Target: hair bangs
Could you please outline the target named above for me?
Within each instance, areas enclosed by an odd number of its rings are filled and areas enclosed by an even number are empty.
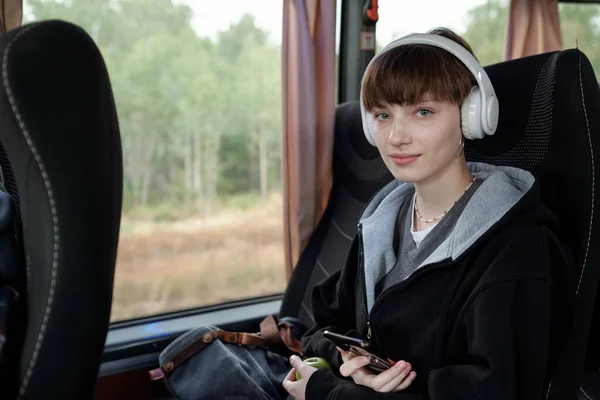
[[[431,46],[417,44],[401,46],[390,50],[375,59],[365,74],[362,86],[362,99],[365,109],[369,111],[389,105],[409,105],[416,104],[424,100],[461,104],[470,92],[475,81],[471,73],[465,65],[452,54],[443,49]]]

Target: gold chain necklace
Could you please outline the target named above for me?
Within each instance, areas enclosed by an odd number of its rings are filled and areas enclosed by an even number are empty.
[[[469,185],[467,187],[463,192],[454,202],[448,209],[443,211],[443,213],[436,217],[431,219],[424,219],[420,214],[417,205],[417,196],[415,192],[414,203],[414,207],[416,214],[417,218],[421,221],[425,223],[430,223],[435,222],[444,217],[464,194],[465,193],[467,192],[474,182],[475,182],[476,178],[474,175],[473,177],[470,181]]]

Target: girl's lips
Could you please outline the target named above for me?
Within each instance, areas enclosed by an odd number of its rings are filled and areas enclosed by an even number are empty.
[[[417,160],[419,156],[417,155],[405,155],[407,156],[392,155],[391,158],[394,164],[399,165],[397,166],[402,166],[410,164]]]

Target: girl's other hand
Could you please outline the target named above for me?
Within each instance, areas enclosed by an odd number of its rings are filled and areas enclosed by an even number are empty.
[[[340,375],[347,377],[351,377],[356,384],[368,387],[378,392],[396,392],[404,390],[409,387],[416,377],[416,372],[412,371],[410,363],[404,361],[400,361],[396,363],[389,369],[380,373],[375,372],[365,367],[370,363],[368,358],[364,356],[357,356],[338,347],[337,348],[340,352],[344,362],[340,367]]]

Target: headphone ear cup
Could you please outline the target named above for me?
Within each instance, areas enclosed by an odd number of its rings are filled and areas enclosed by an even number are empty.
[[[461,106],[461,127],[463,135],[467,139],[481,139],[486,135],[482,125],[481,114],[482,110],[481,97],[481,93],[478,86],[474,86],[469,94]]]

